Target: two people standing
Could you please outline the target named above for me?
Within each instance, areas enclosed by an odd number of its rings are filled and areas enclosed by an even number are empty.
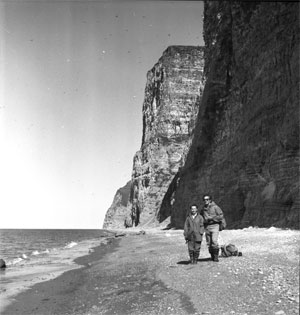
[[[206,241],[208,248],[210,254],[213,261],[218,262],[219,250],[218,238],[220,229],[220,225],[224,217],[223,213],[221,209],[212,199],[211,195],[206,194],[203,196],[204,206],[199,214],[198,208],[195,204],[190,207],[190,212],[186,219],[184,227],[184,236],[188,244],[188,250],[191,262],[193,264],[197,263],[198,257],[199,257],[202,239],[204,232],[205,232]]]

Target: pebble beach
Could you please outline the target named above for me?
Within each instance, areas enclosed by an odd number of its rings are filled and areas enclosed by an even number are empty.
[[[300,231],[271,228],[250,228],[221,231],[222,239],[227,243],[234,243],[244,255],[240,257],[221,258],[218,263],[211,261],[204,239],[197,265],[190,265],[182,230],[165,230],[158,228],[141,230],[134,228],[119,231],[90,245],[86,244],[86,253],[74,253],[74,264],[71,270],[62,270],[48,279],[37,279],[21,290],[8,293],[1,291],[1,314],[21,315],[34,314],[38,315],[67,314],[72,315],[121,314],[210,314],[214,315],[225,314],[299,314],[299,247]]]

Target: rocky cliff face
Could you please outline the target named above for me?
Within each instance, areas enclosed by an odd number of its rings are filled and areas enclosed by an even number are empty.
[[[290,227],[299,228],[299,36],[299,4],[282,2],[252,2],[206,1],[204,14],[205,66],[207,80],[200,108],[192,145],[186,160],[186,164],[176,176],[165,196],[164,206],[160,211],[161,218],[171,215],[171,225],[182,228],[188,206],[192,202],[202,203],[202,194],[210,192],[214,199],[223,209],[230,227],[240,227],[248,225]]]
[[[134,158],[131,186],[130,203],[132,211],[132,217],[135,224],[148,224],[155,220],[165,194],[177,171],[184,163],[191,141],[204,84],[203,70],[204,66],[203,55],[203,47],[170,46],[163,54],[156,65],[148,72],[143,107],[143,132],[141,149],[136,154]]]
[[[133,164],[132,179],[127,185],[117,191],[114,200],[105,217],[103,228],[115,228],[124,227],[124,223],[136,225],[154,224],[158,222],[157,214],[162,205],[165,193],[180,167],[184,164],[191,141],[204,85],[204,47],[184,46],[172,46],[167,49],[154,67],[148,72],[143,107],[143,132],[141,149],[134,155]]]
[[[106,213],[103,226],[103,229],[116,228],[124,228],[124,224],[126,219],[127,219],[128,215],[130,212],[127,207],[130,193],[131,182],[129,181],[125,186],[119,189],[118,190],[115,195],[112,204]]]
[[[203,194],[210,193],[225,213],[229,227],[242,227],[251,225],[299,228],[299,33],[299,4],[290,2],[253,2],[205,1],[204,20],[204,30],[205,48],[170,47],[157,64],[148,74],[143,111],[144,126],[141,150],[135,156],[128,208],[136,224],[146,224],[150,222],[171,222],[170,226],[182,228],[189,205],[195,202],[201,205]],[[203,92],[203,50],[205,62],[204,72],[206,81]]]

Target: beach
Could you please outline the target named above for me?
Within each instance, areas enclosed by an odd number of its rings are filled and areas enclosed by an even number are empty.
[[[165,230],[158,228],[141,230],[133,228],[115,232],[115,236],[107,237],[85,255],[75,259],[76,269],[63,272],[57,277],[50,280],[38,283],[10,298],[10,304],[0,313],[18,315],[35,314],[39,315],[62,314],[78,315],[115,314],[229,314],[299,314],[299,247],[300,231],[271,228],[250,228],[221,231],[222,238],[226,243],[230,242],[236,245],[243,255],[239,257],[220,258],[218,263],[211,261],[204,239],[202,246],[198,264],[190,265],[182,230]]]

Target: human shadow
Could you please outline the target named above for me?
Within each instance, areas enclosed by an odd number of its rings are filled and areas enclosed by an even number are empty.
[[[177,264],[182,265],[187,265],[191,263],[190,260],[186,260],[188,261],[181,261],[177,262]]]
[[[209,257],[205,258],[201,258],[196,261],[200,262],[210,261],[213,260]]]
[[[182,265],[186,265],[191,264],[191,261],[189,260],[183,260],[185,261],[181,261],[177,262],[177,264]],[[201,258],[197,260],[198,264],[200,261],[200,263],[202,262],[211,261],[211,258],[207,257],[208,258]]]
[[[170,224],[169,224],[164,228],[161,229],[164,230],[172,230],[170,229],[175,230],[182,230],[179,228],[175,227]]]

